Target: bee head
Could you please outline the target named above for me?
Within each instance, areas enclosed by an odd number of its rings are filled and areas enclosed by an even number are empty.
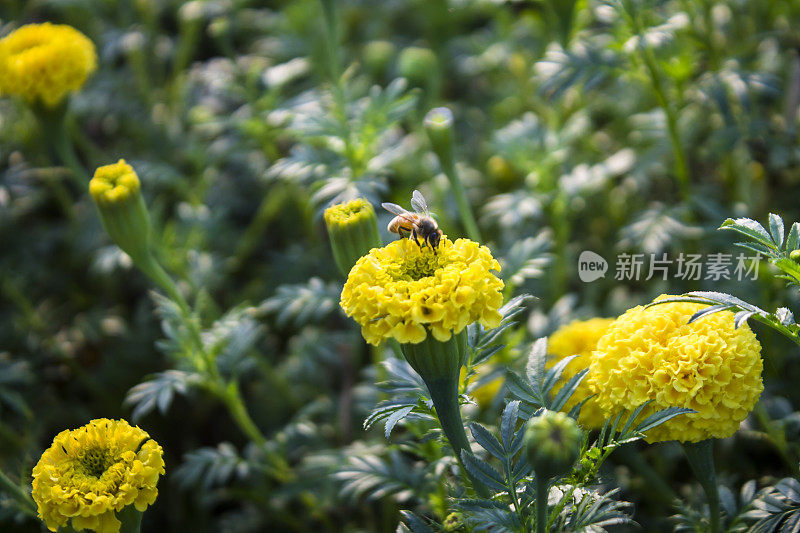
[[[430,234],[428,238],[428,241],[433,249],[437,248],[442,236],[442,231],[437,229]]]

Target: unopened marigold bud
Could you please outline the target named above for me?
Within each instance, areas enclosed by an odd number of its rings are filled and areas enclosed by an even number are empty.
[[[383,40],[376,40],[368,43],[364,46],[363,53],[363,60],[365,68],[374,75],[382,78],[388,69],[390,62],[396,51],[396,47],[392,42]]]
[[[800,250],[795,250],[791,252],[790,253],[790,259],[798,263],[800,263]]]
[[[439,69],[437,57],[430,49],[419,47],[408,47],[403,50],[400,55],[398,61],[398,72],[402,77],[406,78],[412,83],[421,86],[429,85],[435,78]]]
[[[347,276],[354,264],[372,249],[381,246],[380,234],[378,230],[376,214],[371,204],[363,198],[359,198],[346,203],[337,204],[326,209],[324,216],[330,239],[335,261],[343,275]]]
[[[579,457],[582,443],[583,435],[575,420],[563,413],[550,411],[546,411],[539,416],[532,418],[528,421],[524,437],[525,452],[530,463],[539,479],[550,479],[567,473]]]
[[[150,219],[141,192],[139,179],[134,169],[121,158],[117,163],[100,167],[96,171],[89,185],[89,189],[100,214],[103,225],[112,240],[137,263],[144,261],[150,254]]]
[[[443,524],[443,530],[446,532],[462,532],[467,531],[461,513],[453,512],[448,515],[445,520]]]
[[[452,163],[453,153],[453,115],[449,108],[443,107],[439,107],[430,110],[425,117],[424,122],[424,127],[434,152],[440,160],[443,167]]]

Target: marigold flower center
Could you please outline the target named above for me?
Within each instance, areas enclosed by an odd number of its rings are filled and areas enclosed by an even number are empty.
[[[434,275],[436,271],[440,266],[440,262],[438,258],[434,256],[433,251],[428,254],[415,256],[416,257],[404,257],[393,264],[387,266],[386,271],[394,281],[416,281]]]
[[[110,459],[108,450],[103,448],[91,448],[85,452],[78,462],[86,474],[96,478],[100,478],[114,461]]]

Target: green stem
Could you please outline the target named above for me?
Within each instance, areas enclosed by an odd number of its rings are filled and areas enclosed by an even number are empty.
[[[19,508],[26,514],[33,517],[37,517],[37,509],[36,505],[29,494],[24,491],[0,470],[0,490],[4,491],[19,503]]]
[[[517,516],[521,525],[525,526],[525,522],[517,490],[516,483],[513,476],[509,476],[506,480],[508,490]],[[511,473],[513,470],[510,458],[507,457],[505,464],[505,471]]]
[[[536,529],[537,533],[546,533],[548,525],[548,496],[549,480],[545,480],[537,476],[535,481],[536,485]]]
[[[190,317],[192,313],[188,303],[179,290],[174,281],[155,258],[152,253],[147,253],[144,257],[133,258],[136,265],[155,283],[167,293],[168,297],[176,303],[185,317]]]
[[[481,238],[475,217],[469,203],[465,190],[456,170],[452,155],[439,160],[443,170],[450,183],[454,195],[461,220],[470,239],[477,242],[481,242]]]
[[[247,410],[238,385],[232,381],[223,389],[218,389],[217,393],[221,398],[234,421],[243,433],[265,453],[272,473],[277,480],[287,480],[289,476],[289,467],[284,458],[267,447],[268,441],[252,419]]]
[[[245,435],[259,447],[264,447],[267,443],[267,439],[258,428],[247,411],[238,386],[234,383],[231,383],[223,397],[223,400],[233,419]]]
[[[32,105],[31,107],[39,123],[42,135],[47,145],[54,163],[66,166],[70,171],[71,176],[80,190],[84,191],[88,185],[89,179],[88,173],[79,160],[69,139],[66,122],[67,116],[67,100],[52,108],[41,105]]]
[[[329,58],[327,64],[329,68],[329,75],[332,82],[336,85],[341,77],[342,67],[341,56],[339,46],[339,33],[338,8],[336,0],[320,0],[326,24],[327,50]]]
[[[709,531],[712,533],[719,533],[720,529],[720,517],[719,498],[715,472],[713,453],[713,439],[708,439],[695,443],[683,443],[683,448],[692,469],[696,477],[705,491],[709,507],[710,523],[710,527]]]
[[[552,301],[555,301],[566,292],[567,282],[567,249],[569,241],[570,230],[568,212],[568,200],[563,192],[559,191],[553,201],[551,206],[552,226],[555,231],[555,264],[552,270],[555,279],[552,288]]]
[[[674,108],[670,104],[666,92],[664,80],[656,62],[656,59],[651,49],[647,47],[642,36],[642,29],[637,16],[626,2],[626,15],[634,33],[640,37],[637,49],[647,70],[653,91],[658,104],[662,109],[665,115],[669,137],[675,161],[675,173],[678,183],[679,190],[683,201],[687,202],[690,198],[690,176],[685,152],[681,143],[678,127],[678,118]]]

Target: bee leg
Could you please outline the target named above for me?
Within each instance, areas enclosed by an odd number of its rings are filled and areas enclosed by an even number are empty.
[[[418,240],[418,236],[415,229],[412,229],[412,236],[414,241],[418,246],[422,247]]]
[[[427,240],[432,250],[434,255],[436,255],[436,248],[430,241],[433,235],[430,235]]]

